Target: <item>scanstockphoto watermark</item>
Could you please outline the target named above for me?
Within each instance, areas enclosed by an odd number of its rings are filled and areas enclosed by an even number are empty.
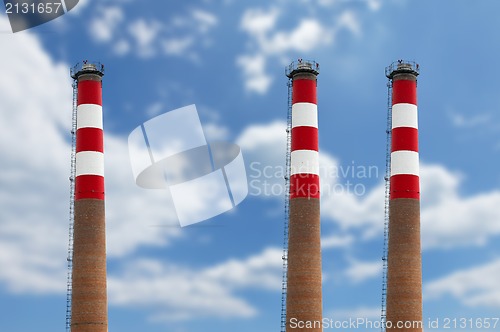
[[[359,329],[365,330],[370,329],[382,329],[393,328],[404,329],[402,328],[411,329],[423,329],[423,322],[418,320],[414,321],[401,321],[393,322],[389,321],[385,322],[379,320],[375,320],[359,317],[357,318],[350,318],[342,320],[337,320],[329,318],[324,318],[321,320],[300,320],[296,318],[291,318],[289,322],[289,327],[292,329]]]
[[[387,321],[375,320],[359,317],[357,318],[350,318],[342,320],[337,320],[329,318],[324,318],[321,320],[300,320],[296,318],[291,318],[288,326],[292,329],[360,329],[364,330],[371,329],[389,329],[393,328],[402,329],[424,329],[428,330],[437,329],[447,329],[458,330],[462,329],[485,330],[496,330],[499,326],[500,317],[451,317],[429,318],[423,321],[418,320],[400,321]]]
[[[14,33],[35,27],[55,19],[65,14],[77,6],[80,0],[4,0],[5,9],[4,13],[8,16],[12,30]]]
[[[367,191],[365,182],[369,179],[378,179],[380,175],[379,167],[374,165],[360,165],[353,161],[349,164],[345,165],[319,166],[311,166],[307,161],[296,167],[292,166],[290,174],[300,177],[307,177],[311,174],[319,174],[321,181],[321,188],[317,188],[317,184],[306,184],[307,188],[295,188],[298,190],[306,192],[316,192],[320,191],[322,195],[343,194],[350,194],[358,196],[364,196]],[[285,179],[287,175],[286,168],[280,165],[270,165],[255,161],[250,163],[248,172],[249,186],[249,195],[254,196],[282,196],[285,191]]]

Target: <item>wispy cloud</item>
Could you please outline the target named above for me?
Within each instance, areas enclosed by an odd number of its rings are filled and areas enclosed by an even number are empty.
[[[264,10],[260,8],[255,8],[249,9],[244,13],[240,23],[241,28],[245,31],[252,35],[254,35],[258,38],[263,38],[267,32],[272,31],[275,27],[279,16],[281,11],[276,7],[272,7],[268,10]]]
[[[63,294],[66,289],[66,257],[67,251],[69,190],[69,135],[70,113],[66,107],[71,104],[71,81],[67,73],[68,63],[54,63],[33,34],[27,33],[13,38],[5,38],[4,43],[10,51],[3,54],[0,68],[10,79],[0,81],[2,107],[7,107],[10,112],[0,112],[0,149],[2,156],[0,173],[0,265],[8,268],[0,269],[0,284],[11,293],[36,294]],[[270,247],[242,258],[231,259],[201,268],[188,267],[181,264],[140,257],[139,248],[166,247],[173,241],[183,239],[168,194],[139,189],[134,183],[129,164],[126,138],[108,132],[106,136],[106,169],[113,170],[106,173],[108,257],[115,267],[109,271],[109,300],[112,305],[134,308],[141,306],[151,308],[153,321],[176,320],[196,317],[243,318],[253,317],[259,313],[257,306],[250,303],[240,292],[247,290],[279,292],[281,285],[281,249]],[[152,103],[151,109],[159,108]],[[32,97],[22,98],[27,93]]]
[[[438,299],[446,295],[449,295],[456,299],[466,306],[477,307],[481,307],[500,308],[500,285],[498,282],[498,276],[500,273],[500,260],[497,259],[485,264],[454,272],[448,275],[428,283],[424,289],[426,299],[431,300]]]
[[[334,234],[334,235],[325,236],[321,238],[321,245],[322,249],[340,248],[349,247],[353,244],[355,240],[353,236],[349,234],[345,235],[338,235]]]
[[[128,27],[128,33],[132,36],[136,46],[137,51],[139,56],[144,57],[150,57],[155,55],[155,44],[163,28],[163,26],[159,21],[153,20],[146,21],[145,19],[138,19],[138,20],[131,22]]]
[[[329,47],[334,44],[336,37],[341,31],[345,30],[358,37],[362,36],[362,27],[361,22],[356,13],[350,9],[340,10],[336,8],[336,1],[318,1],[320,2],[302,1],[304,2],[290,6],[280,2],[266,9],[260,8],[249,8],[244,12],[240,21],[240,29],[249,36],[247,51],[237,57],[236,62],[243,72],[245,89],[250,92],[265,94],[268,90],[272,81],[272,77],[266,73],[266,67],[270,61],[278,60],[281,64],[293,54],[300,54],[305,57],[312,52]],[[282,28],[279,24],[281,18],[290,13],[290,7],[304,9],[319,8],[324,7],[333,9],[331,15],[335,19],[321,19],[319,15],[312,16],[302,15],[291,28]]]
[[[455,112],[447,112],[453,126],[457,128],[472,128],[480,126],[488,125],[493,120],[491,114],[479,114],[473,115],[469,117],[459,113]]]
[[[356,320],[357,318],[372,319],[376,319],[380,318],[381,312],[380,308],[372,307],[360,307],[356,308],[352,308],[348,309],[342,308],[328,310],[325,316],[330,319],[341,320],[347,320],[352,319]]]
[[[184,15],[178,15],[167,20],[151,17],[135,17],[132,12],[126,10],[128,1],[119,4],[115,3],[107,6],[101,5],[96,9],[96,13],[89,26],[90,37],[98,42],[109,46],[116,56],[124,56],[132,54],[145,59],[160,55],[182,57],[192,61],[201,60],[197,53],[200,48],[206,48],[212,45],[209,33],[219,24],[217,16],[206,10],[195,8],[185,11]],[[125,21],[125,12],[128,16]]]
[[[441,165],[420,163],[422,202],[421,216],[422,228],[422,243],[424,250],[484,245],[500,233],[500,212],[497,208],[500,204],[500,193],[498,189],[467,196],[461,193],[464,176]],[[322,209],[322,216],[326,222],[330,222],[339,226],[346,240],[351,236],[358,242],[382,236],[384,215],[384,185],[381,178],[377,185],[367,188],[363,177],[351,179],[351,185],[361,184],[365,191],[362,195],[357,195],[345,185],[341,183],[342,176],[328,170],[338,170],[340,166],[338,160],[323,149],[320,158],[321,181],[322,195],[321,199]],[[245,153],[248,168],[250,191],[262,198],[274,198],[283,199],[284,189],[274,194],[266,191],[266,186],[276,188],[284,186],[285,141],[286,143],[285,122],[276,121],[265,124],[250,125],[243,131],[238,139],[238,143]],[[324,238],[327,246],[339,245],[340,238]],[[267,173],[262,172],[267,166]]]
[[[257,93],[262,94],[266,93],[270,86],[272,82],[272,77],[266,73],[266,64],[267,60],[265,56],[261,54],[257,54],[255,55],[246,55],[238,57],[237,63],[243,70],[243,74],[245,78],[245,87],[247,91],[252,91]]]
[[[110,302],[115,305],[133,307],[138,305],[152,308],[152,319],[161,321],[182,320],[205,317],[217,317],[221,318],[236,317],[246,318],[253,317],[258,314],[258,310],[244,299],[234,293],[246,289],[251,289],[273,291],[279,291],[281,286],[281,249],[275,248],[268,248],[259,253],[244,259],[232,259],[214,266],[197,270],[150,259],[143,259],[126,263],[125,267],[120,276],[114,275],[109,278],[109,284]]]
[[[0,252],[0,265],[9,267],[0,270],[0,280],[12,290],[43,293],[64,292],[68,230],[70,151],[69,135],[71,116],[67,106],[71,104],[71,82],[67,69],[69,65],[65,63],[55,63],[44,50],[37,38],[30,33],[4,38],[3,43],[10,51],[3,53],[0,68],[8,80],[0,80],[2,106],[10,112],[0,112],[0,149],[2,156],[0,167]],[[135,252],[139,246],[165,246],[180,235],[177,227],[154,229],[150,225],[178,225],[174,209],[168,205],[168,198],[153,191],[142,191],[135,186],[129,165],[127,143],[125,138],[108,133],[105,138],[106,168],[114,171],[106,173],[108,249],[109,257],[123,257]]]
[[[218,24],[218,18],[213,14],[207,11],[199,9],[194,9],[191,13],[192,16],[195,21],[197,21],[198,31],[201,33],[205,33],[209,32],[210,29],[214,27]]]
[[[124,13],[121,7],[117,6],[110,6],[108,7],[99,7],[97,10],[97,14],[95,18],[91,21],[89,27],[89,31],[91,35],[96,41],[105,43],[113,40],[117,31],[118,26],[124,21],[125,17]]]
[[[348,280],[353,283],[360,283],[370,279],[380,277],[382,270],[382,260],[370,261],[361,261],[354,259],[350,259],[350,264],[344,273]]]

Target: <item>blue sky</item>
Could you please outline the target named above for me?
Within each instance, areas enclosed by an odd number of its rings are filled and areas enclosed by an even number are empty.
[[[174,1],[88,0],[63,17],[28,31],[12,34],[5,15],[0,16],[0,254],[0,331],[56,331],[64,329],[65,307],[71,99],[69,67],[84,59],[99,60],[106,65],[103,94],[106,162],[109,331],[233,331],[278,330],[280,325],[283,196],[262,194],[265,179],[278,190],[283,183],[279,176],[259,177],[256,170],[268,166],[277,171],[284,163],[285,126],[287,90],[283,67],[298,57],[317,60],[321,65],[318,86],[319,125],[321,166],[324,170],[373,167],[379,169],[370,176],[322,176],[322,186],[344,189],[322,195],[323,285],[324,317],[340,320],[355,316],[376,319],[380,316],[386,113],[387,92],[384,68],[398,58],[418,61],[421,67],[418,86],[422,201],[422,234],[425,319],[498,317],[500,302],[500,209],[500,174],[497,167],[500,155],[500,99],[498,80],[500,74],[499,3],[495,1],[324,0],[264,1]],[[249,197],[234,210],[198,225],[180,229],[168,191],[144,190],[135,186],[128,158],[127,136],[134,128],[158,114],[195,103],[208,139],[233,141],[241,146],[251,186]],[[347,192],[348,182],[364,190],[358,195]]]

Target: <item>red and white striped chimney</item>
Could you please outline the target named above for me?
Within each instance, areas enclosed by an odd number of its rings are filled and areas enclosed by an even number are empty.
[[[74,75],[78,85],[76,148],[76,164],[74,222],[74,240],[72,286],[72,308],[71,331],[76,332],[90,331],[107,332],[108,328],[107,309],[106,260],[104,181],[103,119],[102,112],[102,86],[103,66],[85,62]]]
[[[75,199],[95,199],[104,200],[104,159],[103,136],[102,95],[101,81],[83,80],[80,78],[78,82],[77,132],[76,133],[76,168]]]
[[[291,64],[286,74],[292,81],[292,122],[291,145],[290,198],[288,252],[288,264],[286,310],[286,331],[322,331],[321,325],[322,317],[322,284],[321,261],[320,226],[320,198],[318,137],[317,88],[317,76],[319,72],[319,67],[316,62],[300,60]],[[295,324],[302,321],[303,326]]]
[[[291,148],[291,183],[290,199],[300,198],[313,198],[317,199],[320,197],[319,182],[319,163],[318,140],[318,122],[317,103],[316,80],[309,78],[294,78],[293,83],[292,106],[292,125]]]
[[[417,64],[401,60],[387,68],[386,73],[387,77],[392,80],[392,133],[389,221],[388,262],[387,289],[387,308],[386,319],[388,323],[387,330],[394,331],[422,332],[422,326],[417,324],[422,323],[422,277],[420,227],[420,196],[418,130],[417,97],[417,77],[419,73],[419,68]]]
[[[418,128],[417,100],[416,89],[417,86],[416,76],[414,76],[415,80],[409,79],[401,79],[399,75],[393,78],[392,123],[391,162],[391,199],[403,198],[414,199],[420,199],[419,176]]]

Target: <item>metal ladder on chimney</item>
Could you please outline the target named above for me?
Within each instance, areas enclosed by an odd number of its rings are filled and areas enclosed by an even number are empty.
[[[74,80],[72,85],[73,89],[72,117],[71,138],[71,167],[69,180],[70,182],[70,195],[69,218],[69,237],[68,244],[67,267],[67,293],[66,316],[66,331],[71,332],[71,322],[72,314],[71,316],[72,302],[72,279],[73,257],[73,245],[74,223],[74,211],[75,189],[76,165],[76,141],[77,119],[77,97],[78,89],[76,80]]]
[[[381,331],[384,332],[386,323],[387,287],[388,259],[389,222],[390,209],[389,211],[390,190],[391,156],[392,123],[392,82],[390,79],[387,84],[388,91],[387,106],[386,149],[386,165],[384,182],[385,180],[385,195],[384,218],[384,231],[383,254],[382,259],[383,263],[382,282],[382,292],[381,315]]]
[[[284,226],[283,249],[282,261],[283,263],[282,287],[281,320],[281,332],[286,332],[287,317],[286,312],[287,285],[288,267],[288,248],[289,226],[289,216],[290,184],[290,175],[291,153],[291,141],[292,119],[292,81],[290,78],[287,84],[288,89],[287,112],[287,119],[286,136],[287,134],[286,151],[285,176],[285,192],[284,215]]]

